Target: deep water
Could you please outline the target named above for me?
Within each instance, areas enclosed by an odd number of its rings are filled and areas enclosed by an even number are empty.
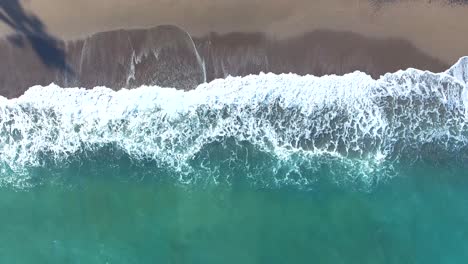
[[[273,188],[260,188],[241,180],[229,184],[219,183],[181,184],[177,181],[146,176],[139,179],[120,169],[90,167],[79,170],[73,169],[56,170],[48,181],[23,191],[6,186],[0,189],[0,263],[374,263],[464,263],[468,257],[468,179],[466,171],[448,166],[420,165],[401,170],[395,178],[366,191],[338,184],[324,177],[305,190],[293,187]],[[51,172],[44,169],[42,177]]]

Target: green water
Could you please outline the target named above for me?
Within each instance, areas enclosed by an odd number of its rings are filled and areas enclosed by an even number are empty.
[[[187,92],[157,87],[145,87],[115,92],[110,89],[63,89],[55,85],[32,88],[20,98],[11,100],[0,97],[0,263],[228,263],[243,264],[310,263],[403,264],[408,263],[435,264],[468,263],[468,121],[466,57],[446,72],[438,74],[411,69],[388,74],[377,80],[359,72],[338,76],[323,77],[265,74],[214,81]]]
[[[241,183],[225,184],[182,185],[169,181],[140,180],[110,173],[94,174],[88,170],[85,174],[61,175],[71,178],[59,183],[53,181],[25,190],[4,187],[0,188],[0,263],[335,263],[465,263],[468,259],[468,174],[460,169],[416,168],[408,171],[385,183],[380,184],[370,191],[363,191],[321,180],[306,190],[295,188],[263,188]]]

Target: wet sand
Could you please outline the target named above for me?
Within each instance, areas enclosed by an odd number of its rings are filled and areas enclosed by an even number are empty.
[[[293,0],[289,1],[275,0],[240,0],[236,1],[182,0],[177,1],[161,0],[136,0],[132,1],[116,0],[78,0],[23,0],[21,2],[25,8],[42,20],[53,35],[66,40],[84,38],[94,33],[118,29],[150,28],[162,24],[173,24],[183,28],[195,36],[204,36],[211,32],[223,33],[236,32],[261,32],[275,38],[289,38],[317,30],[327,30],[351,32],[374,38],[394,38],[407,40],[422,51],[451,65],[461,56],[468,54],[468,39],[463,33],[468,22],[468,5],[447,3],[462,1],[448,0],[425,1],[421,0],[376,0],[372,1],[364,0]],[[0,22],[0,35],[7,32],[6,26]]]
[[[460,57],[468,54],[468,39],[463,33],[468,22],[468,4],[449,4],[455,0],[426,1],[390,0],[319,0],[315,1],[295,0],[286,2],[281,0],[232,1],[186,0],[175,1],[163,0],[137,0],[133,1],[113,0],[90,1],[52,0],[31,1],[9,0],[0,5],[0,14],[7,12],[8,3],[15,3],[22,11],[16,22],[18,26],[34,17],[44,24],[44,28],[39,28],[32,34],[47,35],[45,39],[41,37],[23,37],[31,33],[25,29],[13,39],[9,33],[5,20],[0,20],[0,54],[0,96],[17,97],[33,85],[47,85],[53,82],[64,87],[84,87],[107,86],[115,89],[137,87],[143,85],[156,85],[190,90],[203,82],[232,75],[241,76],[263,72],[309,74],[320,76],[327,74],[343,74],[359,70],[367,73],[376,78],[383,74],[411,67],[436,72],[444,71]],[[162,24],[176,25],[167,27],[154,27]]]
[[[199,83],[229,76],[243,76],[262,72],[308,74],[319,76],[330,74],[340,75],[356,71],[363,71],[376,78],[388,72],[393,72],[411,67],[436,72],[446,71],[449,65],[423,52],[406,40],[390,38],[384,40],[366,37],[355,33],[325,30],[312,31],[301,36],[284,39],[273,39],[262,33],[247,33],[211,34],[201,37],[192,37],[186,32],[176,26],[162,26],[146,30],[121,30],[96,34],[83,40],[61,42],[57,45],[65,55],[64,60],[70,72],[60,68],[47,67],[31,46],[18,47],[8,41],[0,41],[0,57],[5,58],[0,66],[0,95],[8,97],[17,97],[33,85],[47,85],[53,82],[63,87],[77,87],[92,88],[96,86],[106,86],[114,89],[138,87],[142,85],[156,85],[164,87],[173,87],[186,90],[195,88]]]

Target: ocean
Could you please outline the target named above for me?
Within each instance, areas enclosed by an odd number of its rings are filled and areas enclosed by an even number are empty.
[[[387,74],[376,80],[363,72],[319,77],[290,74],[263,74],[214,80],[187,91],[151,86],[115,91],[102,86],[90,90],[75,88],[64,89],[55,85],[31,87],[23,96],[13,99],[0,98],[0,234],[0,262],[5,263],[464,263],[468,257],[468,57],[464,57],[446,72],[436,73],[411,69]]]

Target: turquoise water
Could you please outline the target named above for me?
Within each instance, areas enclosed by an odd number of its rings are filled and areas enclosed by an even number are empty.
[[[115,91],[103,87],[90,90],[61,88],[54,85],[30,88],[22,97],[10,100],[0,97],[0,263],[357,263],[438,263],[466,263],[468,255],[468,58],[463,58],[446,73],[432,73],[410,69],[382,76],[378,81],[363,73],[324,77],[264,74],[214,81],[189,91],[152,87]]]
[[[189,185],[148,177],[137,179],[124,172],[117,173],[109,168],[97,171],[95,167],[80,171],[72,170],[54,171],[59,177],[32,188],[22,190],[6,187],[0,188],[0,263],[375,263],[463,263],[468,257],[468,178],[465,170],[417,166],[368,191],[338,185],[323,178],[307,189],[289,188],[260,188],[241,180],[230,184],[213,184],[209,183]]]

